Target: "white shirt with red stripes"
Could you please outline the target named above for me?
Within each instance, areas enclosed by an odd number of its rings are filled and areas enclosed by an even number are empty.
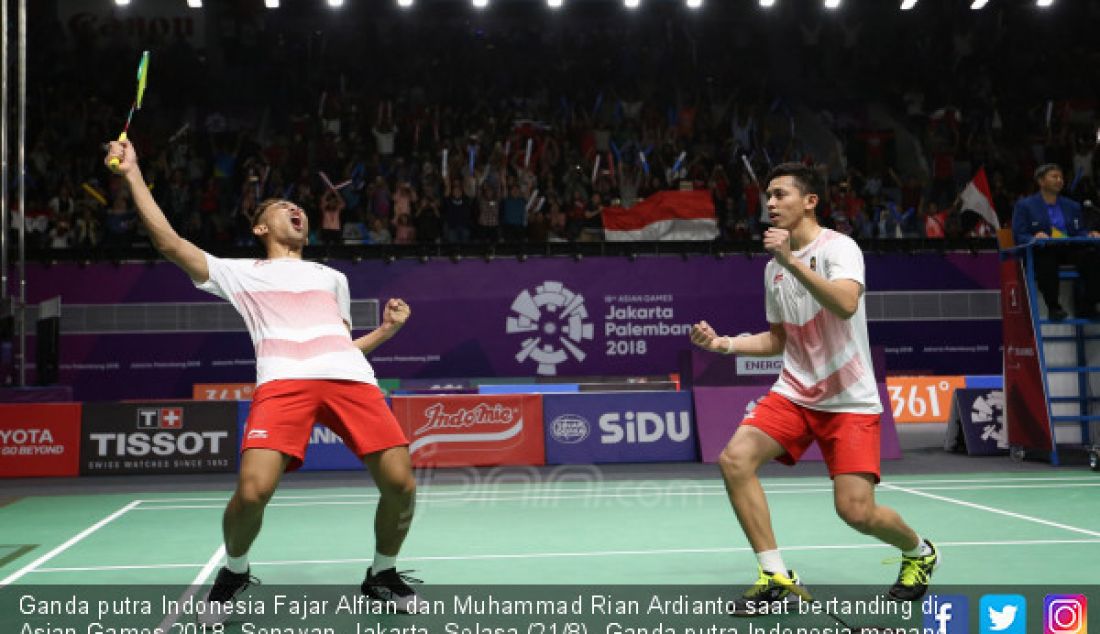
[[[280,379],[329,379],[348,380],[378,385],[373,369],[351,338],[350,294],[346,275],[324,265],[293,258],[265,259],[221,259],[206,253],[209,279],[196,287],[229,301],[243,317],[255,349],[257,365],[257,385]]]
[[[871,361],[864,297],[861,292],[856,313],[847,321],[824,309],[793,274],[773,259],[765,268],[766,316],[769,323],[782,325],[786,333],[782,372],[772,389],[798,405],[820,411],[876,414],[883,412]],[[862,252],[854,240],[833,230],[823,228],[812,242],[792,255],[828,280],[851,279],[865,287],[865,270]]]

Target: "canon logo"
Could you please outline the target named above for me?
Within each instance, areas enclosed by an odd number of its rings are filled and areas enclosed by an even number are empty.
[[[229,434],[225,431],[205,431],[203,432],[187,432],[176,434],[170,432],[144,433],[93,433],[88,436],[96,444],[96,457],[138,457],[150,455],[165,456],[180,454],[188,456],[197,454],[205,450],[208,442],[211,453],[218,454],[223,440],[227,439]]]
[[[447,411],[442,403],[437,403],[424,410],[425,424],[415,431],[413,435],[419,435],[432,430],[445,428],[462,429],[480,425],[510,425],[517,419],[519,413],[517,409],[500,404],[490,404],[482,403],[470,408],[458,408],[452,411]]]
[[[54,442],[50,429],[14,429],[12,430],[0,430],[0,444],[9,445],[45,444]]]
[[[628,443],[652,443],[666,437],[675,442],[683,442],[689,438],[691,430],[690,412],[682,411],[661,414],[652,412],[640,412],[608,413],[601,416],[598,422],[603,434],[600,439],[601,444],[615,444],[624,441]]]

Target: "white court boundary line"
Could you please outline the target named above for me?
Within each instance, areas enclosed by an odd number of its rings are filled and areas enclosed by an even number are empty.
[[[663,490],[642,490],[632,493],[581,493],[577,495],[554,495],[536,492],[521,494],[513,492],[500,492],[500,496],[491,492],[469,497],[421,497],[418,493],[418,501],[425,504],[484,502],[531,502],[536,504],[554,500],[630,499],[659,497],[672,498],[701,497],[724,497],[726,493],[724,487],[714,488],[709,487],[702,490],[679,489]],[[304,500],[300,502],[274,501],[269,503],[267,507],[357,506],[379,499],[376,493],[304,496],[286,496],[275,500]],[[143,504],[135,510],[141,511],[220,509],[224,507],[225,500],[213,498],[180,498],[176,499],[142,500]],[[1042,484],[921,487],[920,491],[968,491],[1010,489],[1042,489],[1095,488],[1100,487],[1100,483],[1094,479],[1090,482],[1077,482],[1046,485]],[[766,494],[771,495],[818,493],[831,493],[833,488],[819,488],[766,490]],[[910,492],[910,490],[892,485],[880,485],[884,491],[897,492]],[[213,502],[216,504],[168,504],[179,501]],[[146,506],[145,502],[156,502]]]
[[[401,557],[402,562],[433,561],[454,561],[520,559],[571,558],[628,556],[646,556],[736,553],[752,551],[751,546],[725,547],[676,549],[514,553],[495,553],[462,555]],[[151,570],[187,568],[202,568],[193,585],[200,584],[212,571],[211,562],[218,562],[222,552],[220,548],[207,564],[123,565],[79,567],[39,568],[33,572],[40,574],[74,572],[105,572],[121,570]],[[1055,546],[1059,545],[1098,544],[1100,539],[1045,539],[1037,540],[969,541],[937,542],[937,546],[947,547]],[[371,559],[363,558],[342,559],[282,560],[249,562],[253,566],[276,566],[360,564],[370,563]],[[814,551],[880,549],[893,549],[891,545],[879,543],[862,543],[858,544],[840,544],[784,546],[783,551]]]
[[[511,481],[490,481],[466,484],[458,483],[452,484],[422,485],[417,494],[419,499],[458,497],[470,492],[461,489],[485,489],[482,493],[495,493],[517,495],[517,491],[505,490],[503,486],[513,487],[534,486],[555,493],[596,491],[602,489],[612,489],[622,492],[685,489],[724,490],[724,485],[707,480],[667,480],[653,481],[649,484],[631,484],[608,482],[592,482],[593,486],[581,488],[567,488],[552,486],[553,482],[546,483]],[[1010,478],[944,479],[890,481],[890,485],[915,486],[925,484],[1009,484],[1022,482],[1098,484],[1094,476],[1059,478],[1038,478],[1032,477]],[[184,497],[142,498],[143,504],[186,502],[228,502],[227,497]],[[808,478],[795,482],[766,482],[766,489],[770,491],[772,487],[791,488],[820,486],[831,485],[827,478]],[[377,494],[347,493],[345,494],[291,495],[276,494],[274,500],[333,498],[353,498],[372,497],[377,498]],[[434,491],[433,488],[449,488],[460,489],[453,491]],[[957,487],[963,489],[977,487]],[[882,487],[889,486],[883,482]]]
[[[906,488],[893,485],[882,485],[887,488],[927,498],[1015,518],[1065,530],[1100,538],[1100,532],[1089,530],[1028,515],[1005,510],[990,506],[969,502],[948,497],[929,493],[915,489]]]
[[[101,528],[139,505],[142,500],[134,500],[66,541],[0,581],[0,588],[10,585],[25,575],[34,571],[36,567],[68,549],[77,543]]]
[[[202,587],[213,571],[220,563],[226,553],[224,545],[219,545],[206,563],[202,565],[200,571],[181,595],[178,600],[181,605],[194,596]],[[164,632],[170,631],[181,615],[177,614],[167,614],[155,631]],[[171,568],[178,568],[180,565],[172,565]]]

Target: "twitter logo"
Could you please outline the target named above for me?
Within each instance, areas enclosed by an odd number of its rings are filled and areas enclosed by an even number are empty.
[[[979,608],[980,634],[1026,634],[1026,623],[1027,619],[1026,600],[1022,595],[984,595],[980,601]]]

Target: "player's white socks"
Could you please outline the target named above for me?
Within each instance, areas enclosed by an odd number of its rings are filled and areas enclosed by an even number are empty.
[[[768,573],[781,573],[785,576],[789,573],[785,565],[779,550],[774,550],[764,551],[755,553],[758,560],[759,564],[764,571]]]
[[[249,572],[249,563],[247,554],[237,557],[227,556],[226,563],[226,568],[236,574],[243,574]]]
[[[907,557],[916,557],[929,555],[932,551],[926,540],[918,535],[918,546],[908,551],[903,551],[903,555]]]
[[[396,567],[397,556],[390,556],[384,555],[376,551],[370,570],[374,574]]]

